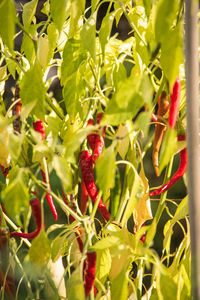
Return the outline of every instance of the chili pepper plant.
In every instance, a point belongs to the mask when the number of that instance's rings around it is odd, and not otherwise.
[[[183,1],[160,0],[110,1],[61,0],[27,1],[0,0],[0,248],[0,299],[66,299],[70,300],[99,299],[125,300],[130,299],[191,299],[190,248],[190,228],[187,199],[187,159],[185,101],[185,81],[183,47]],[[127,31],[120,35],[122,26]]]

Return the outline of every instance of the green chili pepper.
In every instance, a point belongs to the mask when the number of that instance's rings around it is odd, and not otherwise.
[[[111,190],[110,195],[110,204],[111,216],[113,219],[116,215],[119,205],[121,193],[121,186],[120,173],[118,168],[116,168],[115,177],[115,185],[113,189]]]

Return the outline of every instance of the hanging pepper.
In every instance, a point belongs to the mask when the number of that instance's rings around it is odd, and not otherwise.
[[[54,219],[56,222],[58,217],[56,209],[54,204],[52,195],[47,193],[46,195],[46,199],[49,205],[54,217]],[[33,122],[33,126],[35,130],[36,131],[40,133],[42,137],[42,139],[45,139],[46,135],[45,136],[45,131],[44,126],[41,120],[39,120],[34,123]],[[44,183],[47,183],[46,176],[43,170],[41,170],[41,172],[42,178]],[[49,174],[48,175],[49,177]]]
[[[92,153],[91,155],[90,151],[86,150],[81,152],[79,158],[80,165],[82,174],[82,178],[85,184],[88,194],[93,202],[95,203],[96,202],[98,197],[98,193],[97,188],[94,181],[93,168],[93,164]],[[107,221],[110,219],[110,215],[101,198],[98,205],[98,209],[106,221]]]
[[[92,150],[93,151],[94,151],[96,138],[97,134],[93,133],[92,133],[88,135],[87,138],[87,139],[89,146]],[[92,125],[94,126],[95,124],[94,125],[94,121],[93,119],[89,119],[87,123],[87,126]]]
[[[13,116],[16,117],[13,121],[13,127],[15,131],[16,132],[20,133],[21,129],[20,114],[21,113],[22,101],[20,98],[19,93],[19,85],[16,85],[15,94],[15,99],[16,103],[13,107],[12,112]]]
[[[34,239],[39,233],[41,229],[42,222],[41,215],[41,204],[39,199],[37,198],[36,198],[32,200],[31,199],[30,204],[32,209],[32,213],[36,224],[36,230],[30,233],[12,232],[9,234],[12,236],[14,236],[29,239]]]
[[[110,206],[111,216],[113,219],[116,215],[119,205],[121,193],[121,186],[120,173],[118,168],[117,167],[115,174],[115,184],[113,189],[111,190],[110,195]]]
[[[10,234],[8,228],[4,227],[0,228],[0,284],[1,288],[4,284],[6,295],[9,296],[9,299],[13,299],[15,295],[16,291],[16,290],[13,271],[11,268],[10,264],[9,251],[10,253],[9,244]]]
[[[149,194],[150,198],[152,196],[158,195],[168,190],[183,176],[186,171],[187,167],[187,150],[185,147],[184,149],[180,151],[180,158],[179,167],[175,174],[172,177],[168,182],[158,189],[157,189],[153,191]],[[178,135],[178,141],[186,140],[185,139],[185,134],[181,135]]]
[[[88,297],[91,291],[93,286],[94,286],[95,275],[96,265],[96,261],[97,257],[96,252],[87,252],[87,256],[84,262],[83,272],[84,286],[85,292],[85,296]],[[97,291],[95,288],[95,295]]]
[[[166,129],[165,124],[159,124],[163,121],[159,121],[160,123],[155,125],[155,130],[153,146],[153,150],[152,157],[154,169],[157,176],[159,176],[159,153],[165,129]],[[161,97],[159,97],[158,102],[158,116],[163,117],[167,112],[169,108],[169,103],[167,95],[165,91],[164,90],[161,94]]]
[[[168,122],[171,129],[174,129],[176,122],[179,110],[180,101],[181,91],[181,85],[179,77],[178,76],[174,84],[172,94],[170,96],[170,106]]]
[[[82,214],[85,214],[87,206],[88,194],[87,189],[86,189],[84,181],[82,179],[81,184],[81,210]]]

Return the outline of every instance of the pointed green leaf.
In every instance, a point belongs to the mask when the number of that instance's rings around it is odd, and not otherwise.
[[[25,28],[29,27],[29,25],[30,25],[35,14],[38,2],[38,0],[33,0],[29,2],[24,5],[23,10],[22,17],[23,23]]]
[[[8,176],[9,180],[9,184],[7,186],[2,192],[2,199],[9,216],[15,218],[20,215],[20,213],[24,211],[29,205],[28,179],[27,176],[23,169],[19,169],[21,168],[17,167],[12,168]]]
[[[90,16],[90,17],[85,23],[83,26],[81,33],[81,36],[84,47],[88,50],[90,54],[94,61],[96,61],[96,11],[94,14]]]
[[[46,68],[48,63],[49,53],[50,48],[49,45],[49,40],[47,36],[48,35],[42,35],[44,36],[40,36],[38,40],[37,57],[38,60],[40,64],[45,71]]]
[[[25,34],[23,34],[22,44],[21,47],[21,51],[24,52],[25,55],[31,65],[32,65],[35,57],[35,50],[33,41]],[[31,24],[29,27],[29,33],[33,36],[35,36],[37,32],[37,29],[35,24]]]
[[[101,155],[98,159],[96,165],[97,178],[97,182],[99,187],[102,191],[104,193],[109,189],[114,187],[115,180],[115,156],[114,145],[111,145],[109,148],[105,149]]]
[[[62,29],[65,21],[69,13],[70,3],[70,1],[66,0],[58,0],[60,1],[54,0],[50,0],[50,10],[52,18],[59,32],[61,32]]]
[[[35,102],[35,105],[33,109],[33,113],[40,119],[43,119],[44,110],[45,94],[46,90],[43,81],[43,75],[40,64],[36,61],[36,62],[33,67],[26,72],[23,77],[20,86],[20,95],[22,99],[22,100],[25,105],[31,102]]]
[[[53,161],[53,165],[55,169],[57,175],[60,179],[64,186],[66,191],[71,191],[72,189],[73,184],[72,183],[72,174],[70,165],[64,157],[54,156]]]
[[[0,35],[2,38],[4,44],[8,47],[11,52],[13,51],[14,44],[15,26],[16,13],[15,9],[15,5],[13,0],[2,0],[4,1],[0,1]]]
[[[99,38],[102,50],[103,55],[105,50],[105,45],[106,45],[109,39],[111,31],[114,18],[115,14],[115,10],[114,13],[106,14],[106,15],[102,21],[101,27],[99,33]]]
[[[104,284],[110,271],[111,265],[111,255],[109,249],[106,249],[102,251],[98,251],[97,254],[96,272],[96,276],[98,280],[100,280],[102,284]]]
[[[39,272],[42,272],[43,270],[47,265],[51,257],[51,253],[50,242],[46,236],[46,233],[42,230],[41,229],[40,233],[32,242],[31,248],[29,250],[29,256],[30,260],[34,265]]]
[[[79,19],[84,12],[85,6],[85,0],[74,0],[72,1],[71,1],[70,22],[70,28],[69,37],[72,38],[77,29],[78,25],[78,23]]]
[[[75,270],[70,277],[67,282],[67,298],[70,300],[85,300],[84,288],[83,284],[82,273],[82,269],[80,263],[79,265]]]
[[[120,273],[113,281],[111,284],[111,300],[117,300],[115,299],[122,300],[127,300],[128,296],[128,274],[127,267],[125,266]]]

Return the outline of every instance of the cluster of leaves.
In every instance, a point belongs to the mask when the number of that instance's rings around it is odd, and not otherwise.
[[[30,201],[33,196],[32,191],[36,192],[41,200],[43,208],[43,223],[48,217],[48,208],[43,204],[46,192],[50,192],[53,196],[60,213],[57,223],[43,229],[31,243],[24,239],[10,241],[11,261],[17,286],[16,299],[20,299],[21,291],[26,288],[26,299],[44,298],[49,299],[85,299],[82,272],[85,255],[88,250],[97,252],[96,276],[95,285],[98,291],[96,299],[137,299],[190,299],[190,246],[188,214],[186,196],[178,206],[175,200],[167,199],[165,192],[161,197],[156,212],[152,214],[149,193],[149,180],[152,186],[151,177],[146,176],[146,168],[143,164],[147,151],[152,145],[154,125],[151,124],[151,114],[155,111],[158,98],[163,88],[170,94],[177,75],[181,78],[182,85],[181,104],[179,114],[179,125],[184,127],[185,115],[183,51],[182,46],[183,33],[182,24],[183,1],[159,0],[109,1],[107,11],[102,21],[100,29],[96,30],[98,12],[101,5],[107,1],[92,0],[90,7],[86,9],[85,0],[46,0],[41,11],[45,16],[44,21],[39,22],[35,16],[39,0],[31,0],[22,7],[22,13],[17,14],[14,0],[0,0],[0,166],[10,169],[6,179],[0,174],[1,199],[8,216],[1,212],[2,226],[9,226],[11,231],[18,227],[27,232],[31,225]],[[103,111],[104,115],[100,125],[106,126],[106,146],[95,166],[95,180],[107,208],[111,207],[110,196],[116,186],[115,175],[120,170],[121,189],[119,203],[112,216],[112,222],[105,223],[96,212],[97,207],[88,200],[87,213],[83,216],[80,211],[81,175],[78,160],[82,145],[87,142],[87,135],[97,130],[101,131],[98,126],[86,126],[89,118],[96,118],[97,113]],[[184,147],[183,142],[176,143],[177,129],[168,130],[161,152],[161,172],[166,168],[165,180],[170,178],[174,155]],[[22,103],[20,118],[21,126],[20,133],[14,132],[12,109],[16,102],[5,106],[5,84],[9,77],[13,78],[19,86]],[[153,249],[158,223],[164,210],[170,215],[163,229],[163,245],[161,257]],[[111,36],[113,22],[117,26],[123,15],[133,30],[124,41],[118,40],[117,35]],[[58,187],[49,191],[40,178],[39,173],[43,160],[47,161],[52,180],[57,180]],[[176,250],[171,248],[174,224],[179,224],[184,236]],[[44,122],[47,139],[42,140],[40,134],[34,131],[32,124],[39,119]],[[50,89],[58,79],[61,85],[62,100],[55,99]],[[75,233],[80,226],[83,234],[84,248],[83,254],[79,251]],[[20,51],[15,50],[14,43],[19,35],[22,39]],[[62,188],[67,195],[69,204],[64,203],[61,195]],[[76,220],[70,224],[68,217],[71,213]],[[175,207],[173,215],[169,210],[169,203]],[[146,231],[146,239],[144,245],[140,239]],[[5,280],[1,290],[2,297],[4,297]],[[186,219],[185,228],[179,220]],[[75,212],[69,207],[75,207]],[[90,298],[94,299],[92,292]]]

